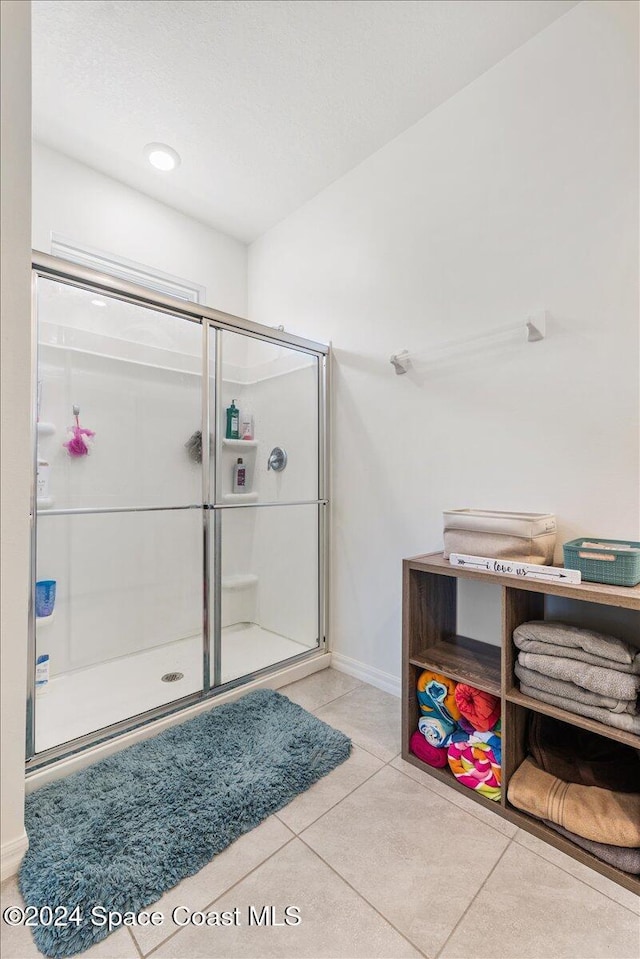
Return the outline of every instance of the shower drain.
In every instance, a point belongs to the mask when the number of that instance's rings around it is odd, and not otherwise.
[[[161,677],[161,681],[169,683],[178,681],[185,677],[182,672],[168,672]]]

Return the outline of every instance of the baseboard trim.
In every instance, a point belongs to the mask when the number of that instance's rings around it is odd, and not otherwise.
[[[331,654],[332,659],[331,664],[333,668],[359,679],[393,695],[399,698],[401,694],[401,683],[400,678],[333,650]]]
[[[28,838],[25,831],[22,835],[16,839],[2,845],[0,849],[0,882],[17,874],[23,858],[28,848]]]

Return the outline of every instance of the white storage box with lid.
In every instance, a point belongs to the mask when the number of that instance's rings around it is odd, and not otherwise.
[[[458,509],[444,511],[444,558],[448,559],[452,552],[501,559],[510,559],[530,563],[546,565],[552,564],[556,540],[556,521],[554,513],[524,513],[469,509]]]

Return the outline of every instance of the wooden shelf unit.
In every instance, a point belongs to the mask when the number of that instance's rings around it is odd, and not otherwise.
[[[509,779],[527,755],[526,733],[529,712],[538,712],[640,749],[640,737],[533,699],[520,692],[513,668],[517,653],[512,638],[514,629],[526,621],[544,619],[545,596],[552,595],[636,611],[640,636],[640,586],[628,588],[587,583],[567,585],[520,579],[461,567],[452,567],[440,552],[403,560],[403,638],[402,757],[406,761],[604,875],[640,895],[640,879],[608,865],[533,817],[511,806],[506,798]],[[502,794],[500,802],[489,800],[459,783],[448,769],[434,769],[409,752],[409,738],[417,728],[419,709],[416,694],[416,680],[423,669],[430,669],[500,696],[502,703]],[[496,646],[458,635],[456,627],[457,579],[473,579],[492,584],[501,591],[502,613],[502,633]]]

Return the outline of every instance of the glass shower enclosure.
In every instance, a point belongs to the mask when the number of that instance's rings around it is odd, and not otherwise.
[[[43,254],[35,254],[33,273],[36,355],[34,359],[34,463],[27,769],[42,765],[291,664],[327,651],[327,405],[328,347],[194,304],[176,300]]]

